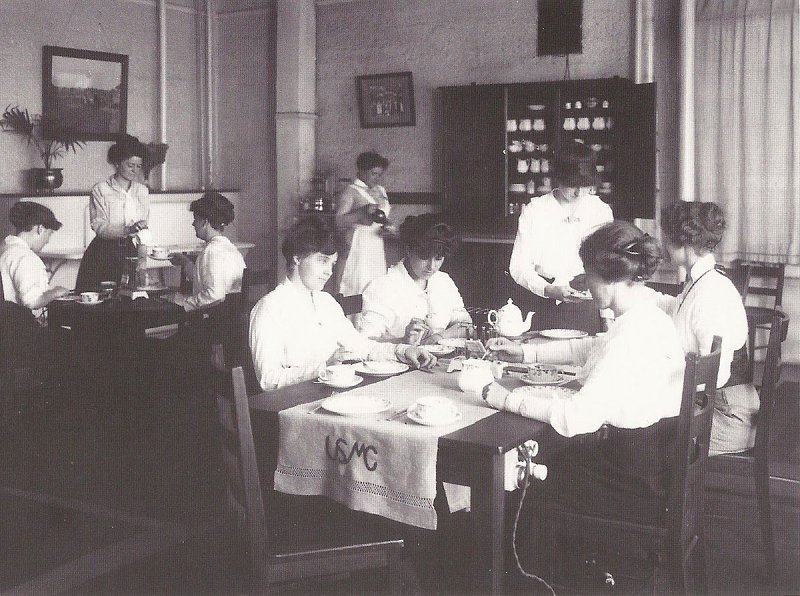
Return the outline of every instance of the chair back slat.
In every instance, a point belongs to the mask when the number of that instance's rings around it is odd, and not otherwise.
[[[251,563],[257,575],[263,574],[267,552],[267,529],[249,411],[249,406],[242,367],[237,367],[230,370],[222,364],[225,360],[224,349],[219,343],[212,346],[212,355],[219,408],[220,421],[223,431],[223,455],[226,459],[225,466],[228,489],[228,498],[233,508],[232,512],[240,524],[243,510],[246,523],[246,532]]]
[[[686,552],[692,550],[693,546],[701,540],[702,532],[705,489],[705,466],[707,461],[720,357],[721,338],[715,336],[710,355],[698,356],[693,353],[687,354],[680,413],[677,421],[675,463],[669,500],[668,531],[673,541],[677,541],[681,548],[672,552]]]
[[[769,442],[770,428],[776,401],[777,388],[779,384],[782,366],[781,345],[788,335],[789,319],[780,308],[774,308],[772,316],[760,392],[759,391],[760,407],[756,425],[756,433],[754,449],[756,457],[762,456],[766,457]]]

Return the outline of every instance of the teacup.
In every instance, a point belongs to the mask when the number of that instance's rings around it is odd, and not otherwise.
[[[336,384],[345,384],[352,380],[354,375],[351,365],[339,364],[327,366],[324,372],[320,377],[321,380]]]
[[[151,252],[152,257],[158,259],[166,259],[169,255],[169,251],[164,247],[158,246],[154,246],[156,247],[152,247]]]
[[[564,119],[563,128],[565,130],[574,130],[576,126],[576,124],[575,119],[570,117],[571,118],[566,118]]]
[[[578,119],[577,124],[577,128],[580,130],[588,130],[590,127],[590,122],[588,117],[582,117]]]
[[[521,119],[519,122],[519,130],[522,131],[528,131],[532,130],[533,126],[531,119]]]
[[[452,418],[456,411],[453,405],[449,400],[433,396],[427,396],[419,398],[411,407],[410,411],[422,420],[440,420]]]
[[[99,302],[100,298],[100,294],[97,292],[81,292],[79,300],[82,304],[93,304]]]

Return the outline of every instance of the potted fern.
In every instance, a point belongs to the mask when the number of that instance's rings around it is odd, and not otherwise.
[[[63,182],[62,168],[52,168],[54,160],[61,158],[69,152],[76,153],[78,149],[84,147],[85,143],[75,139],[70,130],[53,122],[38,114],[30,114],[28,110],[15,106],[7,106],[0,119],[0,128],[5,132],[17,134],[26,139],[28,146],[33,145],[41,158],[45,168],[31,168],[31,178],[34,188],[39,191],[51,192],[60,187]],[[49,131],[47,135],[43,134],[45,130]]]

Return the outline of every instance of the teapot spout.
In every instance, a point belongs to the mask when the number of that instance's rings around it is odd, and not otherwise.
[[[528,312],[523,325],[523,332],[530,330],[532,322],[532,317],[535,313],[533,311],[529,312]]]

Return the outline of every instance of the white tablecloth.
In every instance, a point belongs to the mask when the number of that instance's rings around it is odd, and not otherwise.
[[[389,378],[378,383],[352,389],[346,393],[353,396],[378,396],[388,398],[393,407],[381,414],[369,417],[347,417],[328,413],[318,407],[323,400],[290,408],[279,413],[280,438],[277,469],[274,476],[276,490],[290,494],[327,496],[352,509],[377,514],[387,518],[428,529],[436,529],[437,520],[433,504],[436,493],[436,466],[439,437],[471,424],[495,412],[478,397],[465,394],[457,387],[457,375],[438,371],[434,374],[416,371]],[[443,396],[453,401],[462,416],[456,423],[446,426],[422,426],[404,417],[386,421],[393,413],[406,408],[418,398],[427,395]],[[446,491],[451,511],[469,507],[469,488],[448,486]]]

